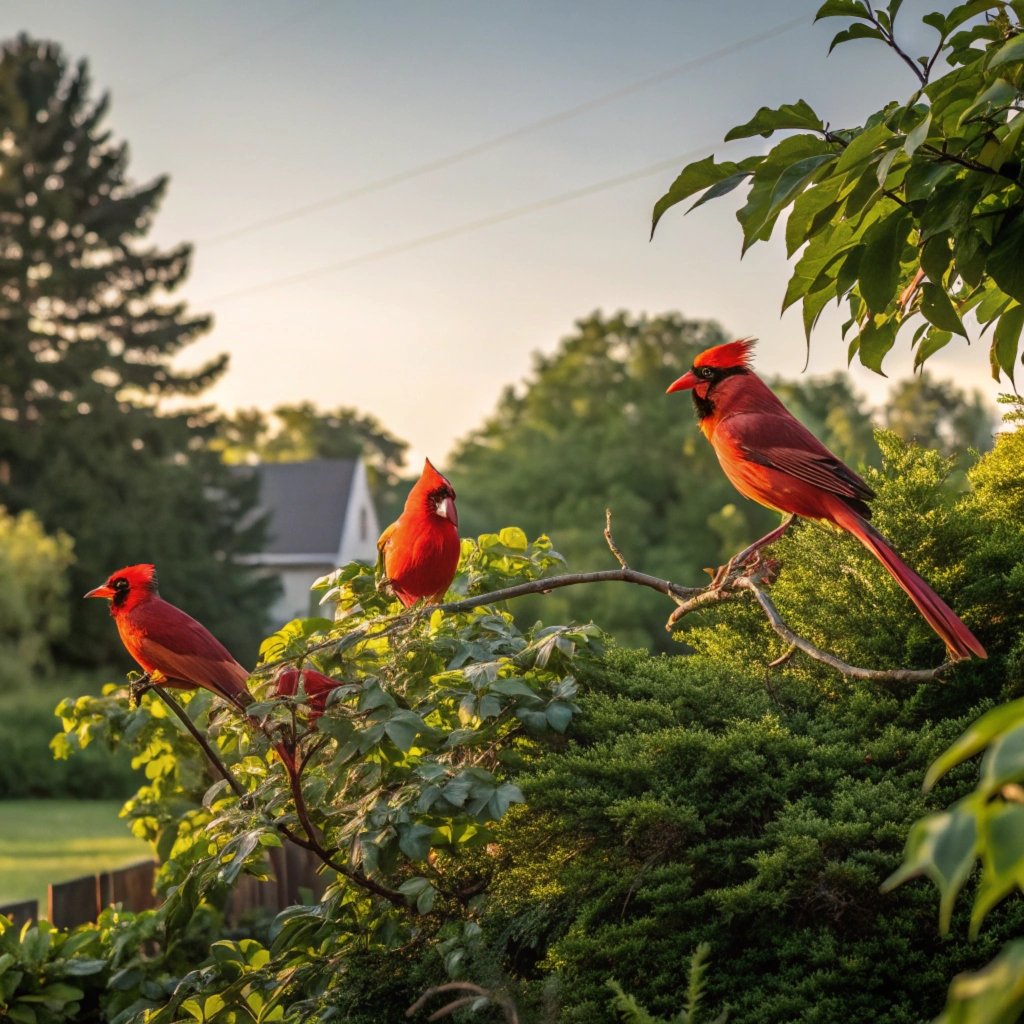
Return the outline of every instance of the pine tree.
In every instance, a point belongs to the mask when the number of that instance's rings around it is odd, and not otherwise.
[[[194,370],[176,370],[172,358],[211,327],[209,316],[195,316],[170,295],[188,273],[192,247],[184,243],[164,253],[144,240],[168,184],[166,175],[139,186],[128,177],[128,148],[104,127],[108,96],[93,100],[87,62],[71,66],[58,45],[21,36],[3,47],[0,68],[0,501],[14,510],[33,508],[49,529],[62,528],[76,540],[73,584],[79,593],[125,563],[150,560],[159,566],[164,593],[218,631],[241,660],[250,662],[269,596],[267,583],[253,581],[235,558],[258,545],[260,529],[249,512],[255,499],[251,484],[231,477],[206,445],[214,427],[209,410],[163,412],[160,404],[167,398],[198,395],[226,370],[226,354]],[[73,656],[89,661],[108,658],[116,650],[114,632],[93,607],[73,610]]]

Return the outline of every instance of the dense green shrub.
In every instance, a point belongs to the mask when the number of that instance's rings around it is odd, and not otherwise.
[[[926,768],[982,710],[1022,689],[1020,647],[1024,614],[1019,565],[1024,549],[1024,516],[1017,514],[1024,477],[1020,433],[1006,434],[971,474],[976,490],[960,495],[943,486],[946,464],[934,454],[880,437],[888,468],[870,478],[879,495],[875,522],[952,603],[989,647],[990,660],[961,667],[946,680],[917,686],[851,683],[798,656],[779,671],[766,666],[784,647],[756,610],[740,604],[716,608],[684,635],[701,652],[690,658],[655,658],[627,649],[610,652],[601,670],[581,680],[580,714],[565,748],[531,760],[518,780],[528,801],[502,824],[499,851],[481,868],[491,879],[481,938],[467,951],[469,976],[516,984],[539,1018],[556,980],[561,1009],[549,1019],[570,1023],[610,1020],[605,982],[611,975],[653,1012],[667,1014],[680,1004],[684,958],[700,941],[711,943],[713,963],[706,986],[711,1007],[733,1006],[732,1020],[756,1022],[862,1020],[905,1022],[924,1020],[940,1010],[948,981],[958,970],[983,964],[1024,924],[1024,905],[1011,901],[994,913],[980,941],[968,942],[967,908],[955,917],[950,937],[939,937],[935,892],[919,883],[882,896],[878,886],[895,867],[912,822],[963,793],[970,771],[954,771],[934,795],[920,792]],[[855,542],[805,524],[772,551],[783,567],[772,594],[790,625],[857,664],[928,667],[942,661],[941,645],[877,563]]]

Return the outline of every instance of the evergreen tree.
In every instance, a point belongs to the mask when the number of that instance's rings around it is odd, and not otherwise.
[[[262,628],[269,587],[238,566],[236,555],[255,549],[261,528],[248,513],[255,498],[252,482],[233,479],[206,445],[214,424],[208,410],[162,412],[161,399],[199,394],[226,370],[226,355],[193,370],[176,370],[172,358],[209,328],[210,317],[190,315],[183,302],[168,297],[187,275],[192,247],[184,244],[163,253],[144,241],[168,182],[164,175],[140,187],[128,178],[128,149],[103,126],[109,97],[93,100],[86,62],[71,66],[57,45],[21,36],[5,45],[0,56],[0,404],[0,501],[15,510],[33,508],[49,530],[59,528],[74,536],[77,559],[71,580],[78,593],[133,560],[157,563],[167,595],[209,623],[243,660],[253,661],[256,632]],[[87,661],[107,659],[117,648],[112,628],[93,610],[74,605],[71,656]]]

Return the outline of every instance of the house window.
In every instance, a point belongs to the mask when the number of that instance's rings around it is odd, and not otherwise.
[[[360,540],[363,541],[367,540],[368,536],[368,514],[367,509],[364,505],[359,511],[360,536]]]

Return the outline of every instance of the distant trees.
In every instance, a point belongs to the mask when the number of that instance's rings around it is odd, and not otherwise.
[[[76,594],[126,562],[158,562],[167,591],[211,625],[244,659],[261,626],[269,589],[236,564],[235,556],[256,546],[260,527],[252,522],[253,485],[232,476],[205,444],[214,427],[206,410],[163,412],[163,399],[198,395],[224,372],[228,358],[222,355],[193,370],[172,366],[174,357],[210,327],[210,318],[189,313],[184,304],[169,297],[187,274],[191,252],[187,244],[162,252],[144,240],[167,186],[166,176],[138,186],[128,178],[128,149],[103,126],[109,98],[93,99],[86,62],[71,66],[58,45],[22,36],[4,46],[0,59],[0,501],[14,510],[34,509],[48,529],[61,528],[74,537],[76,560],[70,575]],[[109,622],[72,604],[74,645],[65,653],[87,661],[104,659],[116,650]]]
[[[239,463],[255,460],[271,462],[305,460],[315,458],[351,458],[362,455],[371,470],[383,481],[394,482],[404,465],[408,443],[395,437],[373,416],[345,407],[329,410],[320,410],[311,402],[278,405],[269,413],[256,408],[243,409],[220,417],[212,447],[219,451],[226,462]]]
[[[65,534],[47,535],[33,512],[24,511],[15,516],[0,507],[0,691],[24,687],[30,684],[34,674],[52,669],[51,646],[66,634],[68,626],[68,567],[73,557],[71,539]]]

